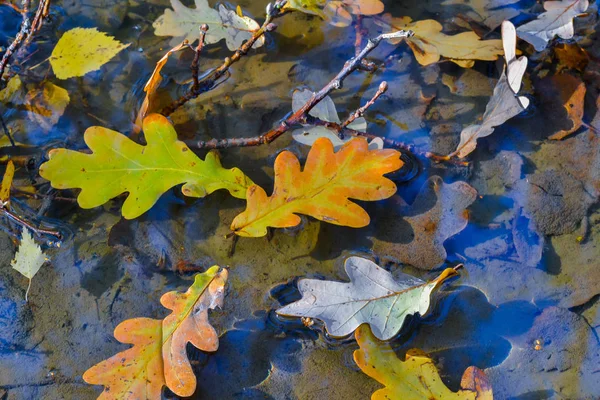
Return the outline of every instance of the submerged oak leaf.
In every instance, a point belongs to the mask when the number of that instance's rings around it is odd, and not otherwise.
[[[407,316],[419,313],[422,317],[429,311],[432,295],[448,278],[458,275],[457,270],[450,268],[446,269],[434,280],[426,282],[406,274],[401,274],[396,281],[390,273],[371,261],[360,257],[350,257],[345,262],[345,269],[350,279],[349,283],[327,281],[314,279],[301,279],[298,284],[298,288],[302,295],[301,299],[275,311],[280,315],[315,318],[323,321],[329,334],[334,337],[342,337],[350,334],[363,323],[369,324],[375,336],[382,340],[389,340],[399,332]]]
[[[441,265],[446,259],[445,241],[452,236],[462,231],[468,223],[468,214],[466,210],[476,199],[477,191],[465,182],[446,183],[438,176],[433,176],[426,182],[413,203],[409,207],[400,197],[398,206],[394,213],[394,218],[381,222],[377,228],[385,238],[381,237],[374,241],[373,250],[377,255],[393,257],[397,261],[405,264],[409,264],[421,269],[432,269]]]
[[[396,185],[383,175],[399,170],[403,165],[398,151],[389,149],[377,150],[369,150],[367,142],[364,138],[356,138],[345,144],[336,153],[330,140],[326,138],[319,138],[314,143],[308,155],[303,170],[295,155],[287,150],[278,155],[275,161],[275,179],[273,193],[269,198],[264,189],[256,185],[248,188],[246,210],[234,218],[230,228],[236,235],[248,237],[259,237],[267,235],[267,227],[288,228],[300,225],[301,219],[297,214],[304,214],[329,223],[357,228],[369,225],[370,217],[364,209],[349,199],[372,201],[385,199],[396,193]]]
[[[533,45],[537,51],[541,51],[545,49],[550,41],[556,36],[558,36],[563,39],[571,39],[574,34],[574,30],[573,19],[578,16],[584,14],[589,5],[589,0],[563,0],[561,1],[545,1],[543,4],[545,12],[541,14],[534,20],[518,27],[517,32],[519,37]]]
[[[384,4],[379,0],[289,0],[286,4],[286,8],[300,11],[309,14],[316,15],[326,20],[332,25],[340,27],[346,27],[351,25],[353,19],[352,15],[375,15],[384,12]]]
[[[355,337],[360,348],[354,352],[353,356],[356,363],[363,372],[386,387],[378,390],[371,396],[371,400],[387,400],[391,399],[414,400],[493,400],[492,387],[483,371],[473,366],[466,369],[461,380],[461,389],[457,392],[453,392],[444,384],[432,359],[419,349],[408,350],[404,361],[400,360],[396,355],[392,347],[387,343],[377,340],[367,325],[362,325],[355,331]]]
[[[197,274],[193,284],[185,293],[169,292],[162,296],[161,304],[173,312],[163,320],[144,318],[136,318],[124,321],[115,328],[114,336],[120,342],[134,346],[119,353],[87,370],[83,376],[85,382],[106,387],[99,398],[105,400],[121,398],[157,400],[161,399],[162,387],[166,386],[178,396],[191,396],[196,388],[196,379],[186,354],[186,344],[190,343],[202,351],[213,352],[218,349],[218,335],[208,320],[208,310],[222,305],[225,284],[228,276],[227,270],[214,266],[203,273]]]
[[[446,58],[464,68],[471,68],[474,64],[474,60],[483,60],[492,61],[497,59],[503,52],[501,40],[481,40],[475,32],[464,32],[453,35],[447,35],[442,32],[443,27],[439,22],[432,20],[413,21],[408,17],[396,18],[388,14],[376,21],[378,24],[398,30],[411,30],[415,34],[406,38],[388,40],[393,44],[397,44],[405,40],[412,50],[419,64],[427,65],[439,62],[442,57]]]
[[[505,56],[506,66],[494,89],[493,95],[488,103],[480,124],[471,125],[462,130],[459,143],[456,150],[447,157],[457,156],[462,159],[475,150],[478,139],[491,135],[495,128],[503,124],[508,120],[519,114],[529,106],[529,99],[524,96],[517,96],[519,91],[528,61],[524,55],[516,59],[516,33],[514,25],[508,21],[503,21],[502,26],[502,40]]]
[[[192,197],[203,197],[219,189],[226,189],[235,197],[244,199],[248,188],[253,182],[237,168],[223,169],[217,152],[209,152],[203,161],[182,142],[177,140],[177,132],[164,116],[157,114],[151,114],[142,121],[147,146],[138,144],[118,132],[101,127],[92,127],[87,129],[83,138],[93,153],[89,154],[65,149],[54,149],[49,152],[49,161],[40,166],[40,175],[51,182],[52,186],[58,189],[77,188],[82,189],[78,197],[78,203],[83,209],[96,207],[125,192],[129,193],[123,205],[122,213],[125,218],[130,219],[138,217],[150,209],[164,192],[177,185],[184,183],[182,190],[184,195]]]
[[[260,28],[257,22],[241,13],[241,10],[236,11],[229,9],[222,4],[218,5],[218,10],[212,9],[209,5],[207,0],[195,0],[195,8],[189,8],[183,5],[180,0],[171,0],[172,9],[167,9],[153,24],[156,36],[172,36],[171,47],[185,40],[191,43],[199,39],[199,29],[204,23],[209,27],[204,40],[208,44],[214,44],[225,38],[227,47],[231,50],[235,50],[252,37],[253,33]],[[254,43],[253,48],[261,47],[266,41],[262,36]]]

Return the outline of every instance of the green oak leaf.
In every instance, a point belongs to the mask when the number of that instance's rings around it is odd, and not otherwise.
[[[78,197],[78,203],[83,209],[96,207],[125,192],[129,194],[123,205],[122,214],[127,219],[136,218],[150,209],[164,192],[179,184],[185,183],[182,188],[182,194],[192,197],[203,197],[219,189],[226,189],[235,197],[245,199],[247,188],[254,183],[237,168],[223,169],[217,152],[213,151],[208,153],[205,160],[200,159],[182,142],[177,140],[177,133],[166,117],[158,114],[151,114],[143,120],[143,129],[147,143],[146,147],[136,143],[120,133],[103,127],[91,127],[84,133],[84,139],[93,154],[87,154],[62,148],[51,150],[49,154],[49,161],[40,166],[40,175],[51,182],[53,187],[59,189],[78,188],[82,189]]]

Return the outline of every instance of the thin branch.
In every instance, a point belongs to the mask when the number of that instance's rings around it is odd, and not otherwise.
[[[267,32],[271,32],[276,29],[276,25],[271,22],[282,15],[286,12],[282,10],[288,0],[278,0],[274,3],[268,3],[266,11],[266,19],[262,26],[254,33],[252,37],[236,50],[232,56],[224,59],[224,62],[196,86],[195,81],[185,94],[161,110],[160,113],[165,116],[169,116],[177,109],[189,101],[197,97],[201,94],[212,90],[222,82],[222,78],[229,74],[229,68],[236,63],[251,50],[255,43]]]
[[[207,24],[203,24],[200,28],[199,44],[195,49],[195,55],[191,66],[193,82],[192,91],[196,91],[200,88],[199,73],[199,61],[200,55],[204,47],[206,34],[209,28]]]
[[[363,117],[364,114],[379,98],[382,95],[388,90],[388,85],[386,81],[383,81],[380,85],[377,91],[373,97],[363,106],[358,109],[353,113],[342,123],[341,127],[344,129],[358,118]],[[340,131],[339,134],[343,135],[343,131]],[[343,136],[340,138],[343,139]]]
[[[20,225],[28,228],[33,231],[39,236],[43,234],[52,236],[60,240],[63,238],[62,234],[57,231],[49,230],[36,227],[28,221],[22,218],[8,209],[4,207],[0,207],[0,213],[2,213]]]
[[[4,132],[4,133],[8,138],[10,142],[12,147],[15,147],[16,145],[15,141],[14,141],[6,124],[3,118],[1,112],[0,114],[0,123]]]

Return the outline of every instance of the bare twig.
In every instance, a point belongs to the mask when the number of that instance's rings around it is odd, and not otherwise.
[[[181,106],[203,93],[210,91],[223,82],[222,78],[227,77],[229,73],[229,68],[249,52],[257,41],[267,32],[275,31],[276,25],[271,22],[284,14],[283,8],[288,0],[278,0],[273,3],[269,3],[267,7],[265,23],[254,33],[252,37],[236,50],[232,56],[225,58],[223,63],[197,85],[194,83],[185,94],[161,110],[161,114],[168,116]]]
[[[36,227],[28,221],[22,218],[18,215],[12,211],[5,207],[0,207],[0,213],[2,213],[14,221],[18,224],[31,230],[35,232],[39,236],[43,234],[46,235],[52,236],[60,240],[63,238],[62,234],[57,231],[49,230]]]
[[[193,80],[192,91],[196,91],[200,88],[199,73],[199,61],[200,55],[204,47],[206,34],[209,28],[207,24],[203,24],[200,28],[199,44],[195,49],[195,55],[193,61],[191,65],[192,75]]]
[[[363,117],[364,113],[378,100],[380,96],[384,94],[388,90],[388,85],[386,81],[383,81],[380,85],[377,91],[373,97],[363,106],[358,109],[353,113],[342,123],[341,127],[344,129],[358,118]],[[342,136],[341,139],[343,139],[343,133],[341,130],[338,134]]]
[[[0,123],[2,126],[3,131],[4,133],[8,138],[11,144],[11,146],[15,147],[16,145],[15,141],[14,141],[6,124],[2,116],[2,114],[0,111]]]

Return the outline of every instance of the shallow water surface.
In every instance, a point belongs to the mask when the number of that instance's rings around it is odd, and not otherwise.
[[[532,106],[479,141],[467,164],[433,163],[421,155],[429,151],[445,155],[456,149],[462,128],[479,122],[503,68],[503,61],[478,61],[468,70],[446,60],[422,67],[406,44],[383,44],[372,53],[372,59],[386,66],[375,73],[354,72],[332,96],[342,120],[372,97],[383,79],[390,89],[365,115],[370,133],[414,145],[418,155],[393,177],[399,192],[387,200],[360,203],[371,216],[371,224],[359,229],[337,226],[306,217],[298,228],[272,230],[266,238],[228,238],[230,224],[246,205],[222,190],[201,199],[184,198],[179,187],[167,191],[150,211],[131,221],[121,217],[123,195],[98,208],[81,209],[75,201],[77,190],[54,191],[36,172],[50,148],[86,149],[82,134],[88,126],[105,126],[143,143],[132,124],[144,97],[143,88],[156,63],[169,48],[170,37],[155,36],[152,24],[170,3],[166,0],[52,1],[50,17],[27,50],[27,59],[10,67],[33,90],[46,80],[67,89],[71,102],[55,125],[43,125],[26,109],[3,103],[0,113],[17,142],[28,145],[25,164],[18,167],[14,185],[38,196],[15,193],[14,209],[36,223],[62,232],[60,247],[52,237],[38,237],[50,260],[33,279],[28,303],[24,299],[27,280],[10,267],[19,234],[18,226],[1,216],[0,249],[0,399],[94,399],[102,387],[85,384],[81,375],[91,366],[129,347],[113,339],[114,327],[134,317],[164,318],[168,313],[158,300],[168,290],[186,291],[196,274],[215,264],[230,269],[223,309],[211,310],[209,319],[221,337],[218,351],[210,354],[187,346],[198,383],[193,399],[368,399],[381,385],[360,371],[351,355],[358,347],[352,337],[339,340],[328,336],[318,321],[311,327],[277,316],[274,310],[301,297],[296,286],[300,277],[347,281],[343,261],[353,254],[371,259],[394,274],[407,273],[426,280],[435,278],[444,268],[464,264],[459,276],[442,286],[428,315],[411,317],[391,344],[400,358],[413,347],[430,354],[449,388],[459,390],[462,373],[471,365],[484,370],[498,399],[600,399],[600,208],[600,145],[597,109],[600,77],[597,4],[591,4],[586,15],[576,19],[574,36],[538,53],[521,40],[518,47],[530,58],[521,93],[529,98]],[[294,88],[320,89],[329,82],[355,53],[355,28],[333,27],[317,17],[296,12],[277,19],[278,30],[268,34],[266,43],[233,66],[229,80],[186,104],[170,116],[181,140],[191,141],[256,136],[269,130],[290,112]],[[472,29],[490,39],[500,39],[499,24],[506,17],[519,26],[544,10],[528,0],[485,8],[487,2],[387,1],[384,12],[417,20],[436,19],[449,34]],[[57,79],[45,60],[62,34],[73,27],[96,27],[130,46],[97,71],[66,80]],[[285,148],[304,160],[309,149],[287,134],[266,146],[220,150],[224,167],[237,166],[268,192],[272,192],[274,158]],[[550,77],[568,73],[586,86],[584,125],[564,140],[548,140],[551,133],[570,127],[558,85]],[[163,71],[158,110],[180,96],[191,81],[192,51],[172,58]],[[0,46],[5,47],[19,30],[20,14],[0,2]],[[577,44],[589,55],[585,66],[564,67],[552,49],[562,43]],[[230,53],[223,41],[206,47],[199,64],[202,71],[217,67]],[[238,0],[242,10],[262,23],[266,0]],[[367,37],[386,30],[365,18]],[[166,389],[163,398],[178,398]]]

